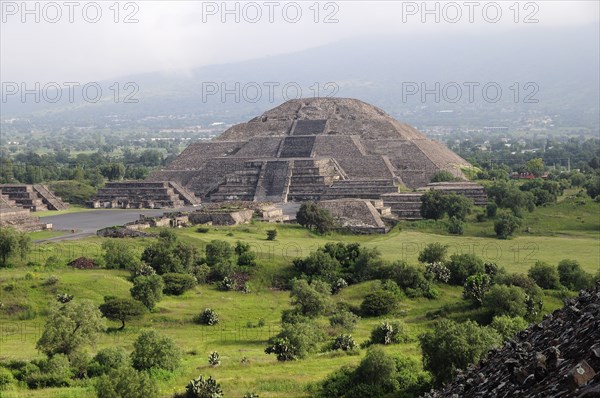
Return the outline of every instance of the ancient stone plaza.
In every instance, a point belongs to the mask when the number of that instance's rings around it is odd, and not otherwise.
[[[335,98],[314,98],[289,101],[247,122],[233,126],[215,140],[193,143],[166,167],[155,172],[149,177],[150,181],[172,181],[186,188],[205,201],[239,200],[261,202],[277,202],[338,199],[347,198],[379,200],[386,195],[399,193],[399,188],[415,189],[426,186],[434,175],[445,169],[459,179],[465,179],[461,170],[470,164],[439,143],[428,138],[412,127],[397,121],[378,108],[358,100]]]

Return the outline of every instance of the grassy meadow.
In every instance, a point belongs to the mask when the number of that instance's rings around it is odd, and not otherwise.
[[[527,215],[521,232],[511,240],[495,239],[492,221],[468,222],[464,236],[447,235],[442,222],[403,222],[387,235],[357,236],[338,234],[318,236],[294,224],[277,225],[260,223],[231,227],[213,227],[206,233],[196,232],[196,227],[175,230],[180,239],[202,250],[207,241],[218,239],[234,243],[239,240],[249,243],[258,256],[258,266],[250,282],[251,293],[218,291],[213,285],[200,285],[180,296],[165,296],[153,312],[117,331],[118,323],[108,322],[110,329],[89,352],[110,346],[122,346],[128,350],[140,330],[150,327],[172,337],[184,353],[182,365],[174,374],[157,374],[162,396],[169,397],[175,392],[184,390],[186,383],[199,375],[212,376],[220,383],[227,397],[241,397],[247,392],[255,392],[262,397],[307,397],[316,383],[341,366],[358,364],[364,354],[352,355],[326,352],[314,354],[303,360],[283,363],[264,353],[267,339],[278,332],[281,311],[290,307],[289,292],[272,288],[272,282],[286,273],[293,258],[302,257],[328,242],[358,242],[367,247],[377,247],[387,260],[404,259],[416,265],[419,251],[428,243],[439,242],[450,245],[449,253],[473,253],[512,272],[526,272],[538,259],[555,265],[562,259],[577,259],[587,272],[597,273],[600,263],[600,203],[567,197],[556,204],[538,209]],[[0,301],[4,306],[0,314],[0,359],[29,359],[42,356],[35,348],[49,307],[55,300],[56,294],[67,292],[79,299],[89,299],[101,304],[105,295],[129,297],[129,273],[121,270],[75,270],[65,266],[68,261],[81,256],[100,258],[103,238],[94,237],[77,240],[35,244],[25,266],[0,270]],[[415,338],[432,325],[435,312],[443,308],[453,319],[479,318],[481,310],[471,308],[462,298],[462,288],[440,285],[440,297],[436,300],[404,298],[395,317],[407,323],[411,337],[411,342],[384,347],[387,352],[411,357],[420,361],[420,350]],[[0,393],[1,397],[94,397],[94,388],[89,382],[77,381],[73,387],[33,390],[16,388]],[[334,301],[359,305],[366,294],[376,288],[379,282],[371,281],[348,287],[333,297]],[[373,327],[386,318],[362,318],[352,336],[359,344],[367,340]],[[193,324],[193,317],[206,307],[215,308],[221,321],[216,327]],[[549,312],[561,306],[561,298],[556,292],[546,292],[544,311]],[[213,351],[220,352],[222,364],[214,369],[208,365],[208,354]],[[140,253],[153,239],[128,239]],[[276,241],[266,241],[266,231],[273,228],[279,230]],[[327,318],[322,316],[318,321],[326,332],[330,329]],[[54,265],[47,267],[43,265],[50,256]],[[52,285],[47,282],[52,275],[59,280]]]

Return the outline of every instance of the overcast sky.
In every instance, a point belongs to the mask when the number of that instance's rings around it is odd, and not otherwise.
[[[330,43],[343,39],[367,35],[391,35],[418,40],[419,34],[430,33],[443,34],[458,30],[477,35],[500,29],[538,29],[557,26],[584,25],[599,21],[599,1],[522,1],[514,8],[515,1],[481,2],[427,2],[428,14],[424,13],[422,2],[390,1],[281,2],[277,1],[227,2],[225,11],[223,2],[179,1],[121,1],[115,5],[114,1],[82,2],[28,2],[24,11],[21,1],[7,1],[1,0],[2,19],[0,37],[0,70],[2,82],[90,82],[145,72],[160,71],[171,73],[185,73],[194,67],[218,63],[224,63],[297,51]]]

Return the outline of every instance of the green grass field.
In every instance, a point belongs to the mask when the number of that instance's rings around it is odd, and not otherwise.
[[[218,291],[214,286],[199,286],[179,297],[165,297],[154,312],[129,325],[122,331],[112,331],[104,335],[91,353],[108,346],[122,346],[129,350],[138,332],[145,328],[154,328],[174,339],[185,354],[182,366],[171,376],[161,377],[159,381],[162,396],[169,397],[176,391],[182,391],[189,380],[200,375],[213,376],[220,382],[227,397],[240,397],[252,390],[262,397],[309,397],[311,386],[339,367],[358,363],[364,354],[351,356],[320,352],[300,361],[279,364],[273,356],[263,354],[267,339],[278,331],[281,311],[290,307],[289,292],[271,289],[271,282],[294,258],[303,256],[330,241],[358,242],[368,247],[377,247],[387,260],[404,259],[416,265],[418,252],[428,243],[439,242],[450,245],[450,254],[472,252],[513,272],[526,272],[538,259],[556,265],[562,258],[577,259],[586,271],[596,273],[600,264],[600,204],[589,201],[577,205],[574,200],[566,199],[555,205],[541,208],[526,216],[525,228],[529,226],[529,233],[522,233],[510,240],[498,240],[492,237],[492,222],[469,223],[464,236],[450,236],[435,222],[402,223],[388,235],[356,236],[337,234],[320,237],[296,225],[277,225],[258,223],[233,227],[212,227],[208,233],[198,233],[194,227],[176,230],[180,239],[202,249],[204,244],[216,238],[234,243],[238,240],[248,242],[258,255],[259,263],[248,294]],[[57,293],[69,292],[79,299],[89,299],[100,304],[106,294],[128,298],[131,285],[124,270],[75,270],[60,266],[50,269],[42,265],[52,255],[64,263],[79,256],[100,257],[103,239],[95,237],[81,240],[36,244],[28,260],[38,264],[28,267],[3,269],[0,274],[0,301],[5,305],[0,317],[0,359],[41,357],[34,346],[42,331],[45,316]],[[462,288],[441,285],[439,300],[403,299],[397,317],[408,323],[411,342],[385,347],[386,351],[420,360],[420,350],[415,338],[432,325],[433,320],[426,315],[445,306],[451,309],[450,317],[461,320],[471,316],[476,318],[480,310],[470,308],[462,298]],[[2,392],[2,397],[95,397],[93,386],[85,382],[77,382],[73,387],[38,390],[15,389]],[[334,300],[359,305],[365,295],[377,286],[376,280],[345,288]],[[215,326],[199,326],[191,321],[205,307],[215,308],[222,322]],[[358,343],[366,342],[372,328],[384,318],[363,318],[353,335]],[[547,292],[543,311],[549,312],[562,306],[559,294]],[[211,351],[218,351],[222,358],[221,367],[210,368],[207,359]],[[153,240],[146,238],[128,240],[140,252]],[[277,241],[266,241],[266,231],[275,227],[278,231]],[[317,319],[326,332],[329,328],[326,317]],[[51,276],[56,276],[59,282],[49,286],[44,283]],[[256,327],[261,319],[266,326]],[[116,328],[118,324],[109,322],[109,327]],[[250,362],[240,363],[245,356]]]

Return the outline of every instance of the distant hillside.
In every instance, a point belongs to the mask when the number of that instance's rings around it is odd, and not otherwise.
[[[551,115],[557,125],[586,127],[598,130],[599,96],[599,26],[595,24],[583,28],[529,29],[475,36],[460,33],[428,36],[372,37],[344,41],[305,51],[230,64],[201,67],[186,75],[146,74],[114,79],[120,83],[135,82],[139,87],[138,104],[113,103],[108,83],[104,84],[103,101],[95,104],[84,103],[24,104],[12,97],[3,105],[2,118],[35,113],[39,120],[80,123],[93,121],[108,115],[133,119],[161,115],[190,115],[193,121],[219,120],[233,123],[243,121],[282,102],[282,86],[288,83],[298,83],[303,89],[303,96],[308,97],[316,95],[309,87],[319,82],[321,96],[332,92],[323,88],[324,83],[333,82],[339,89],[335,96],[359,98],[382,108],[396,118],[416,125],[433,124],[485,126],[506,124],[532,114]],[[241,98],[237,103],[231,94],[223,104],[218,94],[203,99],[203,86],[226,83],[231,89],[237,81],[241,86],[254,82],[264,90],[256,104]],[[454,104],[442,97],[437,104],[433,95],[428,95],[424,104],[418,94],[403,99],[403,90],[414,83],[426,82],[429,89],[438,81],[441,89],[447,83],[456,82],[463,90],[461,100]],[[503,89],[501,98],[497,103],[486,102],[482,96],[482,85],[493,81]],[[468,102],[468,89],[463,82],[477,82],[473,103]],[[265,82],[276,82],[280,85],[274,89],[274,98],[270,102]],[[526,94],[532,94],[538,103],[523,104]],[[540,90],[536,93],[536,86],[522,87],[526,82],[534,82]],[[456,92],[449,86],[448,97],[456,97]],[[513,102],[516,90],[520,93],[518,103]],[[296,94],[291,87],[288,94],[292,97]],[[249,89],[247,94],[253,97],[255,92]],[[492,88],[489,92],[492,97],[496,94]]]

